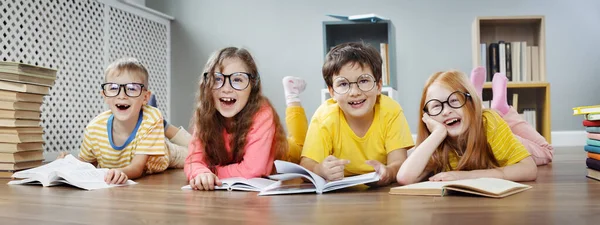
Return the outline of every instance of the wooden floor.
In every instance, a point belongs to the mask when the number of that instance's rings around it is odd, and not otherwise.
[[[235,192],[219,191],[215,192],[183,191],[179,188],[186,183],[182,170],[171,170],[161,174],[138,179],[139,184],[133,186],[91,191],[86,191],[67,186],[62,187],[18,186],[0,184],[0,225],[15,224],[169,224],[331,224],[471,224],[597,224],[600,219],[600,182],[586,178],[585,153],[581,147],[557,148],[553,165],[540,167],[537,181],[528,183],[534,187],[527,191],[503,199],[463,196],[429,197],[388,195],[389,187],[362,191],[347,191],[328,193],[321,195],[312,194],[258,197],[254,192]]]

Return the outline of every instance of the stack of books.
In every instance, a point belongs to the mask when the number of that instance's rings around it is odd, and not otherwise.
[[[41,108],[43,101],[43,96],[48,94],[51,87],[54,83],[57,71],[53,69],[20,63],[10,62],[0,62],[0,178],[10,178],[15,171],[36,167],[42,165],[43,157],[43,128],[41,125]]]
[[[593,106],[585,106],[577,107],[573,108],[574,112],[574,115],[584,115],[583,125],[587,133],[587,137],[586,144],[583,149],[587,152],[586,167],[587,165],[587,177],[598,180],[600,180],[600,105],[595,105]]]

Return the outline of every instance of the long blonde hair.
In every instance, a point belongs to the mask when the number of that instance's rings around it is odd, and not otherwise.
[[[204,147],[206,162],[213,173],[216,166],[223,166],[234,163],[238,163],[242,161],[245,151],[245,147],[247,143],[247,136],[254,122],[253,117],[259,112],[262,107],[269,107],[273,116],[273,122],[275,126],[275,132],[271,148],[271,154],[275,154],[275,159],[283,159],[287,156],[288,146],[287,139],[283,128],[280,122],[278,114],[268,99],[262,95],[260,78],[256,64],[250,53],[246,49],[233,47],[227,47],[214,53],[205,65],[205,72],[212,74],[219,67],[220,67],[225,59],[236,58],[243,62],[251,75],[250,79],[251,85],[247,88],[251,88],[250,95],[246,104],[241,111],[234,116],[232,122],[228,122],[216,109],[213,98],[212,87],[215,79],[211,76],[202,76],[200,79],[197,96],[197,103],[193,119],[194,129],[196,132],[196,136],[201,142]],[[224,130],[232,134],[229,142],[232,152],[232,157],[226,152],[225,141],[222,134]]]
[[[423,109],[427,100],[426,98],[429,87],[434,83],[440,84],[452,91],[459,91],[470,94],[471,96],[463,107],[464,112],[462,123],[467,126],[464,133],[459,135],[455,142],[449,136],[440,144],[432,155],[425,170],[430,173],[434,174],[448,170],[466,170],[487,169],[499,167],[499,165],[486,138],[486,130],[484,126],[482,112],[483,114],[482,103],[474,88],[465,75],[458,71],[452,71],[439,72],[435,73],[427,80],[421,97],[419,118],[422,118],[424,112]],[[424,122],[421,119],[418,126],[417,145],[419,145],[431,134]],[[459,158],[458,164],[456,168],[452,168],[449,161],[449,154],[459,154],[460,152],[462,156],[457,155]]]

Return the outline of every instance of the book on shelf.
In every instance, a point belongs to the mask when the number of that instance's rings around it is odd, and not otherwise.
[[[380,53],[382,60],[382,85],[387,87],[390,83],[390,71],[388,45],[387,43],[380,43]]]
[[[348,187],[375,182],[379,181],[380,177],[376,172],[373,172],[356,176],[346,177],[340,180],[334,181],[327,181],[323,178],[299,165],[289,162],[277,160],[274,163],[278,174],[272,175],[268,178],[279,181],[269,186],[269,188],[262,190],[258,195],[273,195],[284,194],[307,193],[313,193],[322,194],[326,192],[332,191]],[[300,184],[293,183],[291,184],[287,184],[283,181],[298,179],[299,177],[308,181]]]
[[[0,90],[0,101],[17,102],[33,102],[42,103],[43,101],[43,95],[38,94],[24,93],[12,91]]]
[[[391,188],[389,193],[393,195],[407,195],[430,196],[442,196],[451,195],[455,193],[460,193],[495,198],[503,198],[532,188],[531,186],[507,180],[494,178],[479,178],[475,179],[469,179],[443,182],[429,181],[402,186]]]
[[[488,60],[486,56],[487,56],[487,44],[485,43],[481,43],[480,46],[480,65],[478,66],[482,66],[485,70],[486,71],[488,71]],[[486,77],[487,79],[487,76]]]
[[[43,155],[43,151],[39,150],[36,150],[32,151],[27,151],[11,153],[0,153],[0,163],[17,163],[33,161],[39,161],[44,159]]]
[[[504,73],[509,81],[520,82],[531,82],[544,81],[544,78],[540,71],[540,57],[539,46],[528,46],[526,41],[520,41],[506,42],[501,40],[497,42],[487,43],[480,43],[481,59],[488,59],[487,65],[488,65],[487,81],[491,81],[495,73]],[[487,44],[488,51],[483,51],[483,50]]]
[[[21,119],[40,120],[41,118],[41,112],[31,111],[16,110],[12,110],[0,109],[0,118],[9,119]]]
[[[8,119],[0,118],[0,127],[39,127],[40,125],[40,120],[36,120],[16,119]]]
[[[499,68],[499,72],[506,75],[507,73],[506,61],[507,61],[506,47],[506,43],[503,41],[499,41],[498,44],[498,56]]]
[[[31,93],[45,95],[49,94],[50,87],[31,84],[19,82],[14,82],[10,81],[0,80],[0,90],[14,91],[16,92]]]
[[[239,177],[234,177],[230,178],[220,179],[222,186],[215,186],[215,190],[222,190],[235,191],[233,190],[242,191],[250,191],[259,192],[271,185],[272,185],[278,181],[276,181],[264,178],[253,178],[247,179]],[[190,190],[192,189],[190,185],[186,185],[181,188],[183,190]]]
[[[0,153],[12,153],[28,151],[39,150],[43,150],[43,142],[25,143],[1,143],[0,141]]]
[[[378,15],[373,13],[368,13],[370,14],[362,14],[347,16],[331,14],[327,14],[327,16],[342,20],[355,21],[365,21],[376,22],[382,20],[387,20],[387,19]]]
[[[14,62],[6,61],[0,61],[0,71],[5,72],[19,74],[29,76],[38,76],[53,80],[56,79],[57,70],[50,68],[39,66],[23,63]]]
[[[590,106],[585,106],[573,107],[573,115],[577,115],[594,114],[600,114],[600,105],[588,105]]]
[[[103,180],[108,169],[95,168],[92,164],[80,161],[71,155],[67,155],[65,158],[57,159],[50,163],[34,168],[15,172],[12,177],[19,180],[14,180],[7,183],[11,185],[32,184],[38,185],[40,184],[44,187],[66,184],[86,190],[91,190],[136,184],[136,182],[129,180],[124,184],[116,185],[109,185]]]
[[[16,102],[4,101],[0,101],[0,109],[11,110],[17,110],[32,111],[41,112],[41,109],[42,103],[26,102]]]

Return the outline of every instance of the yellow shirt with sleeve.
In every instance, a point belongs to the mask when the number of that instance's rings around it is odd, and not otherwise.
[[[482,114],[484,126],[486,130],[486,135],[494,156],[498,162],[500,167],[516,164],[530,155],[530,154],[522,143],[515,137],[507,123],[502,119],[498,113],[492,110],[484,110]],[[459,160],[455,153],[449,154],[449,161],[452,168],[456,168]]]
[[[113,115],[110,110],[102,113],[92,120],[86,127],[83,141],[80,148],[79,157],[82,160],[88,162],[97,162],[99,167],[104,168],[122,168],[129,165],[135,155],[149,155],[145,168],[145,173],[153,173],[165,171],[169,164],[169,156],[165,141],[163,118],[159,109],[147,105],[142,107],[139,120],[133,132],[122,146],[115,146],[112,140],[112,121]]]
[[[412,148],[414,144],[410,130],[402,109],[400,105],[389,97],[381,94],[374,107],[374,116],[373,121],[366,134],[362,137],[357,136],[348,124],[343,112],[338,105],[333,99],[329,99],[318,108],[312,118],[308,129],[302,152],[302,157],[306,157],[321,163],[327,156],[332,155],[337,158],[350,160],[350,163],[345,166],[344,176],[348,176],[364,174],[375,171],[372,167],[364,162],[367,160],[376,160],[387,165],[387,156],[391,151],[402,148]]]

